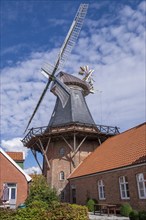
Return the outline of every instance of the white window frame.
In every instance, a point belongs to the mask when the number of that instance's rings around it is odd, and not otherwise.
[[[61,171],[59,175],[59,180],[62,180],[60,181],[65,180],[65,175],[64,171]]]
[[[126,199],[130,199],[130,192],[128,197],[128,194],[127,192],[129,192],[129,185],[127,180],[126,182],[126,176],[120,176],[119,179],[120,193],[121,199],[125,200]],[[124,197],[123,195],[123,191],[125,195]],[[122,182],[121,180],[122,178]],[[128,186],[128,190],[127,188]]]
[[[99,180],[98,183],[98,190],[99,200],[105,200],[106,199],[105,196],[105,187],[103,181],[104,180]]]
[[[13,200],[17,200],[17,184],[15,183],[7,183],[9,192],[9,201],[13,199]],[[15,198],[12,198],[12,190],[15,189]]]
[[[146,199],[146,179],[144,179],[144,174],[142,173],[140,173],[136,175],[137,183],[139,198],[142,199]],[[144,196],[141,195],[141,191],[143,191]],[[141,182],[142,189],[140,189],[140,184]]]

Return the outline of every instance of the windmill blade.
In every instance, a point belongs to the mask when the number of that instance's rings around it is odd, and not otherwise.
[[[30,119],[24,132],[25,133],[29,126],[38,108],[43,98],[44,97],[47,90],[52,80],[53,79],[49,79],[49,80],[45,88],[42,93],[38,102],[36,106]]]
[[[44,67],[43,70],[44,71],[50,75],[48,76],[50,76],[47,84],[42,94],[30,119],[25,130],[25,133],[30,124],[38,108],[41,103],[50,84],[53,78],[53,77],[58,69],[58,68],[62,67],[64,63],[68,57],[72,50],[74,46],[80,32],[81,28],[83,24],[84,19],[86,15],[88,7],[88,4],[80,4],[79,8],[75,17],[70,28],[68,33],[62,46],[57,60],[54,66],[54,69],[50,72],[52,73],[48,73],[48,67]]]
[[[72,50],[75,44],[81,30],[84,20],[85,17],[88,9],[88,4],[80,4],[79,8],[74,19],[66,37],[62,46],[59,53],[58,58],[56,62],[55,67],[57,66],[57,70],[58,68],[60,69],[62,68],[64,64]],[[50,70],[50,64],[46,64],[43,68],[47,71]]]
[[[79,8],[73,21],[68,33],[62,46],[59,55],[59,68],[63,67],[64,64],[72,50],[78,37],[82,27],[84,20],[85,17],[88,9],[88,4],[80,4]]]
[[[41,104],[41,102],[43,99],[45,95],[50,84],[53,79],[53,77],[56,71],[56,68],[54,68],[54,70],[52,74],[50,75],[49,73],[49,78],[44,90],[43,91],[37,104],[30,119],[24,132],[25,133],[29,126],[35,114],[38,109],[40,104]],[[43,69],[41,70],[44,71],[48,76],[48,72]]]

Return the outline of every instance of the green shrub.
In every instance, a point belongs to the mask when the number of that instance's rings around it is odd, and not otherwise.
[[[93,212],[94,210],[94,204],[98,202],[94,202],[96,201],[92,199],[89,199],[87,202],[86,207],[87,205],[88,211]]]
[[[31,208],[35,208],[47,210],[48,208],[48,204],[45,202],[40,200],[36,200],[34,201],[30,203],[29,203],[28,207]]]
[[[129,215],[132,210],[132,208],[129,203],[124,203],[126,204],[122,204],[120,208],[120,213],[122,216],[129,217]]]
[[[15,220],[15,214],[16,214],[15,210],[8,209],[0,208],[0,219],[5,220]]]
[[[0,219],[5,220],[88,220],[88,212],[87,207],[73,204],[74,205],[64,203],[54,202],[54,204],[52,204],[52,209],[51,207],[48,211],[45,203],[38,201],[33,201],[28,207],[21,209],[17,209],[16,211],[10,210],[0,210]]]
[[[88,220],[88,212],[87,207],[83,206],[75,205],[77,204],[72,204],[62,203],[61,205],[56,208],[52,209],[51,212],[52,216],[50,216],[49,220],[64,220],[62,219],[67,220]]]
[[[134,210],[130,212],[129,215],[130,220],[139,220],[139,213],[135,210]]]
[[[49,220],[47,211],[43,209],[37,208],[24,208],[22,209],[18,209],[15,217],[15,220],[37,220],[35,219],[40,220]]]
[[[70,205],[72,208],[75,216],[76,213],[76,217],[73,219],[78,220],[88,220],[88,210],[86,206],[83,206],[74,204],[70,204]]]
[[[139,220],[146,220],[146,211],[140,211],[139,214]]]
[[[44,176],[40,175],[35,175],[33,178],[33,180],[30,186],[30,192],[28,197],[25,203],[26,203],[27,206],[34,201],[36,201],[36,200],[45,202],[49,205],[53,200],[58,201],[58,198],[56,190],[51,188],[48,184]]]

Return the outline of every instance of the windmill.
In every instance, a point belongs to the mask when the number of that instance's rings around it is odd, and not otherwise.
[[[84,98],[89,94],[94,92],[93,87],[92,76],[93,70],[90,70],[88,66],[81,67],[79,73],[84,79],[80,79],[72,75],[61,71],[59,72],[72,50],[81,29],[88,8],[88,4],[81,4],[79,8],[64,42],[54,66],[46,63],[42,68],[42,72],[48,80],[45,88],[27,125],[26,130],[29,126],[43,99],[51,83],[50,91],[56,96],[56,103],[48,125],[44,127],[31,128],[22,141],[24,146],[31,150],[42,172],[46,177],[49,184],[56,189],[61,198],[62,201],[69,202],[70,200],[70,189],[67,178],[80,163],[99,145],[110,136],[115,134],[118,130],[116,128],[107,126],[97,126],[94,121]],[[43,168],[41,165],[37,156],[38,151],[43,155]],[[73,195],[72,191],[71,195]],[[73,198],[74,202],[75,198]]]
[[[42,69],[42,73],[46,76],[48,77],[48,81],[44,89],[36,106],[29,121],[25,130],[25,133],[28,128],[39,107],[47,91],[50,84],[54,78],[54,76],[58,70],[59,69],[63,67],[63,65],[67,59],[73,48],[78,37],[84,21],[84,19],[86,15],[88,7],[88,4],[80,4],[79,8],[74,19],[67,35],[61,48],[56,61],[55,64],[56,65],[45,64],[43,68]]]

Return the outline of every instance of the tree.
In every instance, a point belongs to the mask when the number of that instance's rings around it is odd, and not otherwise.
[[[25,203],[26,203],[27,206],[31,204],[32,202],[36,201],[40,201],[45,202],[49,205],[54,201],[58,201],[58,198],[56,190],[51,188],[48,184],[44,176],[42,175],[34,175],[33,178],[33,180],[30,186],[30,190],[29,195]]]

